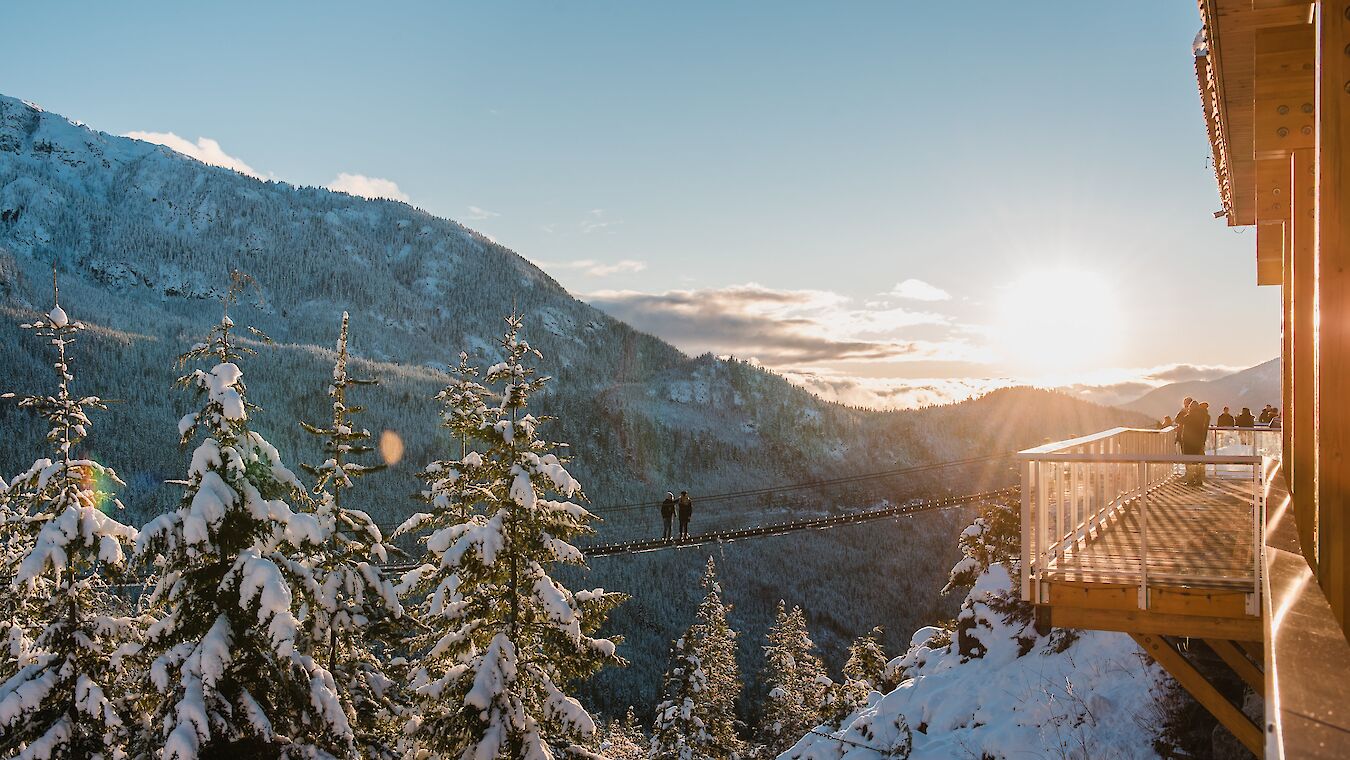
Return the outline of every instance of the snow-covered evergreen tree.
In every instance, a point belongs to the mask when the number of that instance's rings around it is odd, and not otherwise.
[[[323,450],[328,458],[318,466],[302,465],[315,479],[315,513],[325,541],[306,560],[304,568],[312,573],[318,588],[306,627],[309,639],[307,650],[324,663],[334,679],[362,758],[389,754],[389,728],[394,718],[393,683],[386,675],[381,661],[387,653],[384,647],[396,640],[404,613],[393,582],[383,577],[377,563],[387,562],[389,551],[378,526],[366,511],[354,508],[344,495],[353,488],[356,479],[385,467],[354,462],[354,458],[372,452],[369,430],[356,427],[350,418],[364,409],[347,401],[350,386],[373,385],[378,381],[354,378],[347,373],[349,315],[344,311],[336,349],[337,355],[328,394],[332,402],[332,420],[324,427],[301,423],[305,430],[323,439]]]
[[[311,756],[321,751],[344,755],[352,752],[353,735],[330,672],[296,645],[301,636],[297,609],[314,609],[314,581],[298,558],[323,542],[324,532],[313,514],[293,513],[285,499],[304,497],[297,478],[282,463],[277,450],[249,426],[250,414],[258,410],[248,400],[238,360],[250,351],[231,334],[233,323],[227,313],[206,340],[182,355],[180,363],[206,362],[210,369],[196,369],[179,379],[179,385],[194,391],[201,409],[182,418],[178,427],[184,447],[201,436],[191,457],[180,508],[146,524],[136,548],[162,570],[150,599],[163,610],[148,632],[145,650],[154,694],[147,706],[154,716],[144,746],[166,760],[189,760],[208,750],[260,755]]]
[[[442,404],[441,420],[453,440],[454,457],[430,462],[418,476],[427,484],[419,496],[432,510],[426,517],[435,516],[436,524],[446,525],[465,521],[475,511],[482,494],[473,475],[476,468],[483,466],[481,456],[469,448],[469,441],[477,442],[491,415],[488,405],[491,395],[487,388],[476,380],[480,370],[470,364],[467,353],[460,352],[458,366],[451,371],[454,381],[435,395],[436,400]],[[413,522],[404,529],[422,528],[421,516],[414,516]]]
[[[866,706],[873,691],[888,691],[887,672],[888,660],[880,643],[883,632],[880,627],[875,627],[867,634],[856,639],[849,647],[849,655],[843,669],[844,681],[834,684],[830,708],[830,724],[836,727],[851,714]]]
[[[663,699],[657,706],[649,755],[650,760],[720,760],[712,748],[713,741],[703,717],[707,713],[708,674],[696,651],[691,630],[673,643],[671,661],[665,674],[662,687]]]
[[[736,656],[736,632],[731,628],[727,618],[730,609],[723,601],[714,561],[709,557],[701,583],[706,593],[697,610],[694,622],[683,637],[676,642],[672,654],[672,661],[663,683],[664,700],[658,707],[653,729],[652,758],[675,757],[686,751],[694,753],[694,757],[732,758],[747,755],[748,749],[739,736],[735,708],[742,686]]]
[[[769,689],[759,730],[760,742],[773,758],[793,745],[797,740],[827,719],[832,686],[810,638],[804,614],[800,607],[787,608],[780,599],[775,622],[767,635],[765,677]]]
[[[27,663],[31,642],[28,634],[33,622],[28,616],[33,612],[17,594],[5,593],[12,585],[20,564],[27,555],[35,536],[19,504],[23,501],[18,497],[17,484],[13,488],[5,477],[0,476],[0,683],[4,683],[23,665]]]
[[[736,634],[728,622],[729,606],[723,602],[721,584],[717,579],[715,561],[709,556],[701,584],[706,593],[696,612],[695,621],[690,634],[696,651],[706,671],[707,691],[701,703],[704,725],[709,736],[711,749],[718,757],[734,757],[745,754],[746,748],[738,735],[739,723],[736,717],[736,705],[742,689],[739,666],[736,659]]]
[[[498,405],[487,407],[481,390],[444,394],[447,421],[463,418],[465,453],[457,460],[447,460],[438,475],[445,488],[444,498],[432,498],[432,512],[415,514],[394,535],[426,529],[427,558],[404,577],[402,590],[419,599],[418,617],[425,628],[413,642],[414,665],[410,679],[413,716],[404,728],[410,748],[442,757],[543,759],[574,749],[596,731],[595,722],[579,702],[565,693],[566,685],[620,659],[615,654],[616,641],[592,637],[622,596],[597,590],[572,593],[549,575],[550,566],[560,563],[583,565],[585,556],[568,541],[589,531],[593,516],[577,502],[583,499],[580,485],[567,471],[556,444],[538,436],[547,419],[528,414],[529,398],[549,381],[524,363],[539,354],[520,338],[521,319],[512,315],[501,345],[506,360],[487,370],[485,383],[500,388]],[[472,374],[466,367],[459,377],[472,385]]]
[[[633,708],[629,707],[622,719],[607,721],[600,729],[600,736],[597,745],[599,754],[608,760],[647,760],[650,741],[640,726]]]
[[[124,544],[135,540],[136,532],[104,512],[122,506],[105,488],[121,482],[110,468],[73,452],[90,428],[88,410],[105,408],[100,398],[72,394],[73,372],[67,350],[84,326],[68,317],[56,292],[50,313],[24,326],[56,348],[57,392],[53,395],[20,397],[18,406],[33,410],[47,421],[54,458],[41,458],[6,487],[3,540],[9,585],[3,591],[15,616],[8,621],[13,671],[0,687],[0,752],[11,758],[117,758],[128,741],[129,723],[114,686],[120,666],[120,646],[135,634],[133,619],[112,615],[105,591],[108,573],[116,573],[124,562]]]
[[[884,633],[883,629],[879,626],[874,628],[868,633],[858,638],[850,645],[849,652],[843,671],[844,676],[849,680],[866,683],[873,688],[880,688],[884,682],[884,673],[888,659],[881,645],[880,641]]]
[[[1006,627],[1005,623],[1019,625],[1024,632],[1019,636],[1022,651],[1029,651],[1038,635],[1034,632],[1032,608],[1004,584],[991,579],[982,584],[992,570],[1003,577],[1017,577],[1020,561],[1020,533],[1019,504],[1014,496],[987,506],[976,520],[962,532],[958,542],[964,556],[952,569],[944,593],[960,592],[966,594],[956,621],[955,637],[960,653],[968,657],[982,657],[989,648],[983,637]],[[1072,635],[1061,630],[1056,632],[1056,636]]]

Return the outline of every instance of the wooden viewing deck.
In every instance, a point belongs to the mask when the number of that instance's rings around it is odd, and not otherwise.
[[[1177,475],[1148,492],[1146,524],[1141,518],[1141,499],[1129,500],[1048,564],[1039,576],[1051,625],[1179,635],[1214,636],[1250,641],[1261,640],[1256,585],[1256,547],[1252,537],[1256,498],[1252,479],[1209,478],[1199,487],[1184,484]],[[1140,604],[1141,578],[1147,578],[1146,607]],[[1148,533],[1147,553],[1143,552],[1146,529]]]
[[[1254,548],[1251,542],[1252,502],[1251,483],[1209,479],[1200,487],[1183,484],[1178,476],[1149,494],[1149,528],[1154,532],[1148,555],[1148,575],[1156,585],[1174,583],[1183,587],[1251,591],[1253,587]],[[1047,582],[1112,583],[1138,584],[1142,537],[1139,501],[1134,499],[1113,515],[1099,528],[1050,563],[1042,577]]]
[[[1257,433],[1248,433],[1238,452],[1217,442],[1212,454],[1188,457],[1176,453],[1171,431],[1119,429],[1023,451],[1023,596],[1036,605],[1042,623],[1054,626],[1246,641],[1261,640],[1260,549],[1262,530],[1262,457],[1257,455]],[[1187,466],[1207,468],[1204,485],[1186,485],[1181,472]]]

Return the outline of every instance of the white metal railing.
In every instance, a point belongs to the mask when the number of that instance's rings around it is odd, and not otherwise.
[[[1257,427],[1227,427],[1211,426],[1206,444],[1206,453],[1218,455],[1227,454],[1247,454],[1266,457],[1279,458],[1282,447],[1282,432],[1281,428]]]
[[[1212,432],[1210,452],[1204,455],[1183,455],[1178,452],[1175,426],[1162,429],[1117,428],[1078,438],[1048,444],[1019,452],[1022,481],[1021,581],[1023,598],[1033,603],[1045,603],[1041,580],[1055,562],[1074,552],[1130,503],[1137,512],[1139,535],[1138,556],[1129,559],[1139,586],[1139,609],[1148,609],[1149,569],[1149,495],[1180,475],[1185,467],[1203,466],[1210,477],[1252,479],[1252,522],[1253,576],[1247,603],[1249,614],[1259,609],[1263,510],[1262,499],[1263,458],[1272,444],[1278,454],[1279,430],[1236,428],[1233,446],[1243,447],[1241,452],[1230,450],[1225,428]]]

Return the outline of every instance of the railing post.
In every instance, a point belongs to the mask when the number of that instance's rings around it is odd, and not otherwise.
[[[1064,473],[1065,465],[1061,463],[1053,464],[1054,474],[1055,516],[1053,555],[1057,558],[1061,557],[1064,519]]]
[[[1021,574],[1022,596],[1023,600],[1034,604],[1037,600],[1032,596],[1031,573],[1031,534],[1034,529],[1032,519],[1033,462],[1025,460],[1022,464],[1022,471],[1021,518],[1022,522],[1021,539]]]
[[[1079,490],[1080,486],[1080,465],[1072,462],[1070,473],[1070,499],[1068,507],[1069,516],[1068,521],[1069,530],[1067,532],[1075,544],[1079,523],[1078,517],[1080,498]]]
[[[1139,499],[1140,547],[1140,573],[1139,610],[1148,610],[1148,573],[1147,558],[1148,544],[1147,517],[1148,495],[1146,488],[1141,493]],[[1138,467],[1141,480],[1146,477],[1146,463],[1141,462]]]
[[[1253,465],[1253,549],[1254,555],[1252,603],[1248,604],[1246,611],[1248,615],[1260,615],[1263,607],[1261,596],[1262,592],[1263,554],[1263,534],[1265,505],[1264,490],[1264,459],[1261,464]]]
[[[1043,462],[1037,462],[1035,479],[1037,487],[1036,544],[1037,568],[1038,572],[1044,571],[1050,556],[1048,541],[1049,504],[1046,471],[1047,464]],[[1036,593],[1039,597],[1039,588]]]

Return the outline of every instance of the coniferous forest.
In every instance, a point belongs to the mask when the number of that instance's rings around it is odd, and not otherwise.
[[[0,387],[0,581],[5,585],[0,684],[0,754],[30,757],[772,757],[823,725],[842,729],[912,670],[916,629],[937,625],[935,639],[966,657],[961,634],[984,621],[948,570],[974,551],[957,539],[983,508],[974,506],[842,528],[629,555],[586,557],[596,543],[659,535],[659,496],[686,488],[696,497],[694,533],[812,517],[1011,484],[1008,467],[988,464],[818,486],[822,480],[990,455],[1139,418],[1055,393],[1014,388],[949,406],[884,413],[830,404],[747,361],[689,356],[578,301],[525,259],[468,229],[403,204],[253,179],[143,143],[98,133],[13,99],[0,97]],[[913,729],[890,726],[887,751],[902,757]]]

